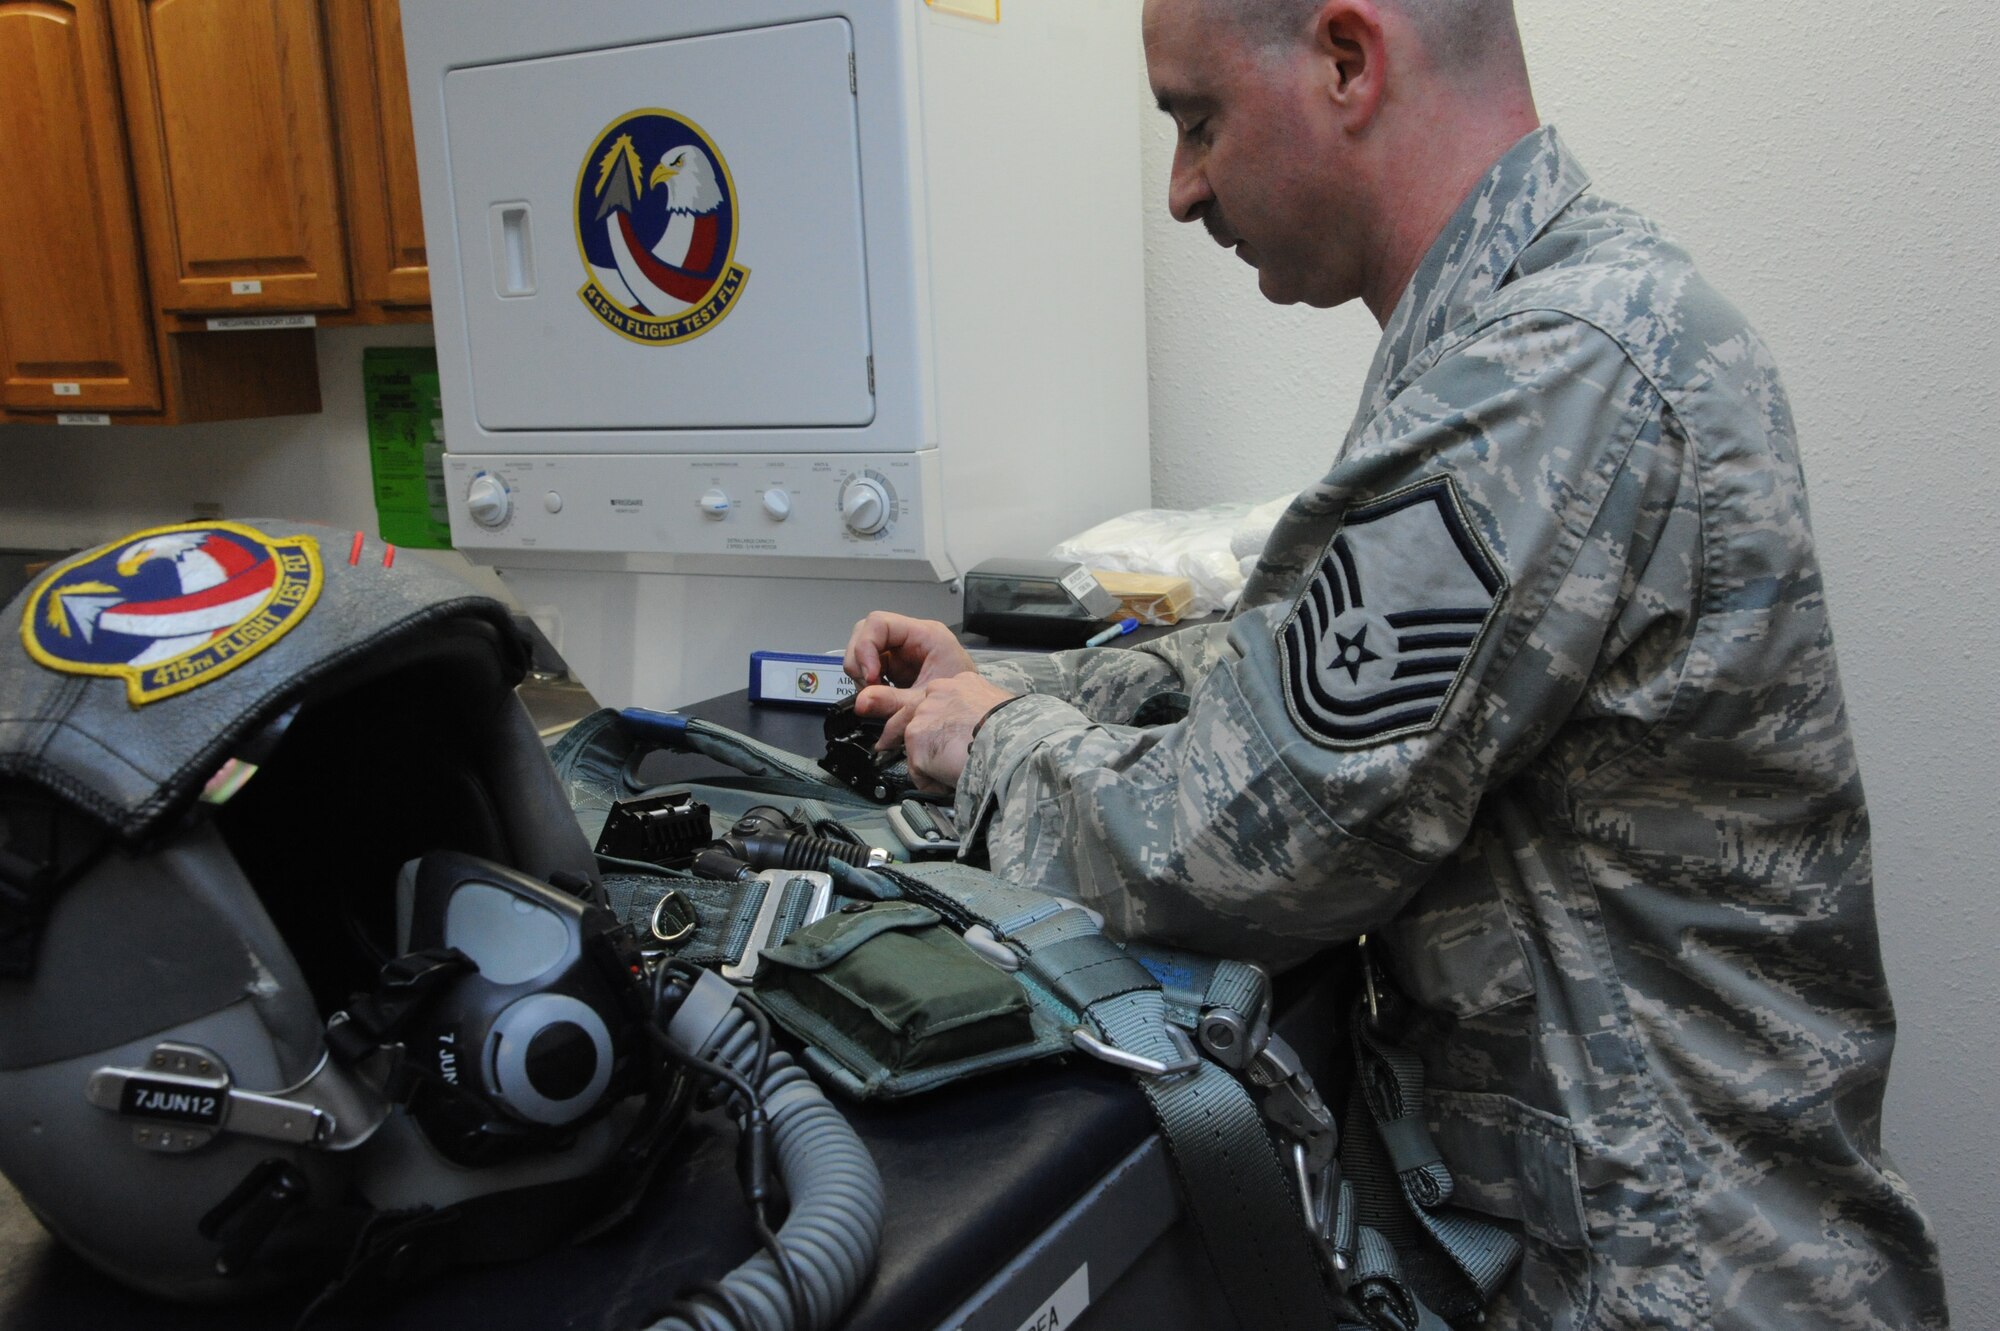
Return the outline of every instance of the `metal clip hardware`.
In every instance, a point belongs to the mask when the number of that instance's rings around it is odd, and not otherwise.
[[[1307,1169],[1305,1146],[1294,1142],[1291,1157],[1308,1230],[1336,1272],[1344,1274],[1352,1269],[1358,1243],[1357,1218],[1352,1184],[1342,1178],[1336,1164],[1330,1162],[1314,1174]]]
[[[789,933],[821,919],[829,912],[832,895],[832,878],[819,871],[769,869],[757,874],[767,888],[740,960],[722,966],[722,978],[740,984],[749,984],[758,972],[762,949],[779,945]]]
[[[1335,1157],[1339,1140],[1336,1122],[1290,1043],[1269,1030],[1268,1022],[1259,1022],[1248,1039],[1242,1039],[1241,1023],[1209,1025],[1214,1013],[1204,1014],[1202,1029],[1205,1044],[1220,1037],[1251,1084],[1266,1090],[1262,1102],[1263,1113],[1290,1141],[1289,1157],[1304,1224],[1336,1272],[1345,1273],[1352,1268],[1354,1253],[1352,1189],[1341,1177]]]
[[[1380,1004],[1376,970],[1368,936],[1364,934],[1358,938],[1357,945],[1361,958],[1367,1006],[1371,1023],[1378,1023],[1380,1018]]]
[[[650,939],[670,946],[681,942],[693,933],[699,924],[699,918],[682,893],[669,888],[654,905],[649,922]]]
[[[1252,1084],[1268,1089],[1262,1105],[1267,1116],[1303,1147],[1310,1170],[1317,1172],[1331,1162],[1339,1139],[1333,1116],[1291,1046],[1281,1037],[1272,1033],[1250,1063],[1247,1074]]]
[[[165,1153],[183,1153],[201,1148],[222,1131],[293,1144],[323,1146],[334,1136],[335,1117],[315,1105],[234,1089],[228,1067],[218,1055],[199,1046],[164,1041],[156,1047],[143,1068],[103,1067],[93,1073],[86,1084],[85,1097],[89,1103],[134,1121],[134,1143],[142,1148]]]
[[[1255,1013],[1250,1015],[1227,1005],[1213,1005],[1202,1010],[1197,1023],[1197,1033],[1200,1044],[1210,1057],[1235,1072],[1243,1072],[1270,1040],[1271,999],[1267,982],[1263,997]]]
[[[1020,956],[1004,943],[999,941],[987,925],[974,925],[966,929],[962,936],[963,940],[975,953],[1005,972],[1014,973],[1021,969],[1022,963]]]
[[[1114,1066],[1157,1077],[1179,1075],[1196,1069],[1200,1064],[1200,1056],[1191,1039],[1178,1027],[1169,1025],[1165,1028],[1179,1055],[1172,1064],[1116,1048],[1079,1026],[1073,1033],[1072,1043],[1078,1049]]]

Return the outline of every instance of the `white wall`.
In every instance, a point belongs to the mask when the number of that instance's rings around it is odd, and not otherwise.
[[[364,348],[430,343],[428,324],[320,330],[318,344],[323,410],[319,415],[148,429],[9,425],[0,429],[0,547],[63,549],[105,543],[144,526],[194,519],[200,504],[219,504],[225,517],[284,517],[376,532],[361,375]],[[499,582],[451,552],[411,552],[464,571],[497,595]]]
[[[1995,529],[2000,529],[2000,363],[1993,326],[2000,303],[2000,78],[2000,9],[1971,0],[1886,8],[1856,0],[1582,4],[1575,0],[1517,0],[1544,117],[1559,126],[1604,193],[1645,209],[1678,235],[1774,344],[1795,402],[1838,639],[1875,822],[1879,908],[1903,1033],[1887,1113],[1888,1144],[1943,1232],[1957,1325],[2000,1326],[2000,1268],[1987,1251],[2000,1180],[1994,1143],[2000,1100],[2000,822],[1994,800],[2000,713],[2000,621]],[[1281,310],[1261,303],[1248,268],[1163,212],[1171,141],[1165,116],[1154,116],[1145,139],[1155,496],[1164,507],[1267,497],[1320,475],[1347,427],[1377,332],[1363,310]]]

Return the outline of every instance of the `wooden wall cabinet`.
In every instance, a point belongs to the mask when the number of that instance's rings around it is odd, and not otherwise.
[[[343,174],[356,321],[428,316],[430,297],[417,168],[398,0],[329,0],[325,7]]]
[[[428,319],[428,284],[397,0],[0,0],[0,420],[54,420],[62,413],[109,414],[114,423],[163,423],[318,411],[316,344],[311,330],[208,332],[212,316],[310,314],[320,323],[371,323]]]
[[[0,330],[0,407],[12,411],[61,410],[79,412],[158,410],[163,403],[122,130],[106,0],[70,0],[66,3],[0,3]]]
[[[347,307],[349,294],[330,92],[317,0],[122,0],[114,6],[126,115],[155,299],[161,310],[187,313],[335,310]]]

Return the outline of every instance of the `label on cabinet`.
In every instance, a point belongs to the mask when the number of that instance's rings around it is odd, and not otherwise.
[[[316,327],[316,316],[311,314],[290,314],[286,315],[213,317],[206,320],[208,331],[242,331],[309,328]]]
[[[54,382],[51,386],[54,395],[60,397],[75,397],[81,395],[81,384],[76,382]]]
[[[262,293],[263,287],[261,280],[232,280],[230,285],[231,295],[256,295]]]
[[[104,413],[58,413],[56,419],[59,426],[109,426],[111,422],[111,415]]]

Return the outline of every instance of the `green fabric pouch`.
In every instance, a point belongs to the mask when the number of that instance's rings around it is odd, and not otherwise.
[[[968,1075],[1009,1065],[1065,1048],[1062,1031],[1036,1011],[1017,979],[982,959],[929,908],[910,902],[882,902],[844,909],[796,932],[779,947],[765,950],[755,981],[755,996],[773,1020],[807,1043],[806,1060],[855,1098],[883,1098],[914,1093]]]

